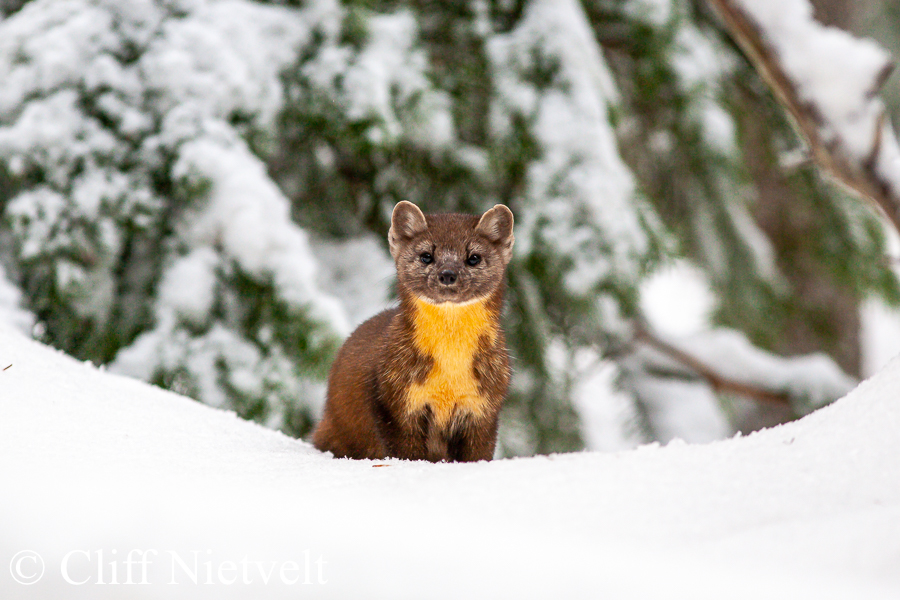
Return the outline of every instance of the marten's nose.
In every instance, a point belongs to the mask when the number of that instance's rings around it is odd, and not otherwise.
[[[445,269],[439,273],[438,278],[440,283],[444,285],[452,285],[456,283],[457,279],[457,272],[449,269]]]

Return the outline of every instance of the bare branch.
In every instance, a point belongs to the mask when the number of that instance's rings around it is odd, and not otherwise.
[[[881,209],[900,232],[900,145],[885,115],[883,106],[876,96],[893,67],[887,58],[875,68],[864,89],[846,89],[847,98],[857,103],[849,113],[861,125],[852,131],[872,130],[870,144],[863,152],[847,139],[847,123],[840,123],[824,107],[829,99],[816,96],[816,90],[804,85],[796,64],[789,68],[779,49],[776,37],[767,27],[775,29],[774,23],[760,23],[759,15],[771,13],[749,4],[758,0],[707,0],[721,17],[732,36],[741,47],[790,115],[809,148],[811,159],[834,178]],[[822,41],[833,41],[838,31],[810,22],[808,30]],[[859,44],[861,50],[872,50],[872,44],[841,35]],[[802,17],[812,20],[810,11],[796,11]],[[797,4],[795,0],[792,7],[802,9],[807,7]],[[788,45],[792,40],[779,40]]]

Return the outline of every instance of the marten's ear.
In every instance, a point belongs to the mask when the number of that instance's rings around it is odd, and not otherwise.
[[[492,242],[498,245],[504,262],[508,264],[512,256],[512,249],[514,242],[513,228],[514,222],[513,214],[507,206],[498,204],[483,214],[476,228],[476,233],[483,235]]]
[[[390,251],[393,257],[396,259],[399,248],[403,241],[411,238],[427,230],[427,225],[424,214],[418,207],[407,201],[402,201],[397,203],[393,210],[391,221],[391,226],[388,236]]]

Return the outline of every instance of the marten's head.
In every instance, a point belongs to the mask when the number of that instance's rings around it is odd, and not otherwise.
[[[394,207],[389,237],[390,250],[396,264],[399,286],[416,298],[436,304],[447,302],[460,303],[487,298],[502,285],[505,269],[511,258],[514,240],[513,229],[513,214],[506,206],[496,205],[482,215],[450,214],[424,215],[420,209],[410,202],[402,201]]]

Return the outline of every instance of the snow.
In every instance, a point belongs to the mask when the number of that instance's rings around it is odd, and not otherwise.
[[[40,282],[43,289],[55,284],[54,306],[60,313],[70,310],[102,329],[114,317],[127,338],[140,334],[116,355],[109,368],[131,375],[160,380],[218,406],[246,394],[273,404],[270,423],[278,427],[280,411],[314,406],[320,400],[322,374],[297,364],[297,354],[327,353],[334,340],[350,331],[346,313],[338,300],[319,289],[317,267],[307,234],[291,218],[289,201],[271,179],[262,160],[284,102],[283,75],[319,26],[340,26],[343,12],[335,0],[317,0],[297,9],[237,0],[112,1],[108,0],[34,0],[0,24],[0,152],[13,174],[39,183],[24,187],[6,206],[12,230],[10,264],[28,259],[50,265]],[[306,338],[282,345],[266,327],[249,333],[237,321],[236,310],[219,309],[237,294],[238,276],[273,290],[273,300],[294,319],[310,321]],[[152,303],[153,323],[139,322],[147,315],[141,303]],[[141,290],[129,300],[116,295],[124,289]],[[154,287],[151,298],[136,299]]]
[[[158,317],[159,321],[173,324],[180,319],[199,328],[208,318],[214,302],[216,280],[214,275],[219,259],[215,251],[208,247],[200,247],[175,261],[168,271],[160,285],[159,298],[157,303]]]
[[[798,421],[748,436],[699,446],[677,442],[615,453],[578,453],[469,464],[335,460],[298,441],[158,388],[94,369],[4,328],[0,333],[0,377],[0,480],[0,561],[11,565],[0,570],[0,593],[5,598],[284,598],[297,596],[327,598],[722,598],[896,598],[900,592],[900,440],[899,361],[895,361],[841,400]],[[45,566],[43,578],[29,586],[18,584],[12,575],[33,576],[37,565],[23,550],[38,552]]]
[[[641,313],[654,330],[667,337],[677,339],[688,337],[709,330],[711,326],[710,315],[714,307],[715,300],[707,277],[701,270],[684,260],[676,260],[660,269],[642,282],[640,286],[640,303]],[[900,312],[875,297],[864,301],[860,310],[861,324],[860,348],[862,357],[862,373],[865,378],[874,374],[900,353]],[[900,237],[891,229],[885,229],[890,241],[887,256],[900,255]]]
[[[692,334],[710,327],[710,315],[715,305],[715,298],[708,280],[703,271],[687,261],[677,260],[657,271],[642,282],[640,286],[640,306],[642,314],[652,325],[655,330],[670,336],[682,336]]]
[[[0,322],[17,330],[26,334],[30,333],[34,325],[34,316],[21,307],[21,292],[16,286],[11,283],[7,277],[5,269],[0,264]]]
[[[582,351],[580,358],[589,363],[577,379],[571,394],[572,402],[578,414],[585,447],[590,450],[613,451],[632,449],[640,445],[644,440],[636,425],[640,421],[633,397],[617,388],[616,382],[620,374],[620,370],[614,362],[600,359],[595,352]]]
[[[226,118],[236,113],[252,115],[262,128],[274,120],[282,104],[281,70],[295,58],[296,47],[309,33],[309,26],[296,13],[276,7],[262,7],[240,0],[227,0],[216,2],[196,2],[188,18],[167,19],[142,58],[140,67],[146,86],[156,94],[157,110],[164,114],[177,107],[182,108],[187,105],[199,115]]]
[[[896,307],[892,308],[878,298],[868,298],[863,304],[860,310],[860,328],[861,370],[864,377],[873,375],[892,359],[900,354],[900,312]],[[887,241],[886,257],[893,262],[892,269],[896,276],[900,277],[900,263],[896,257],[900,256],[900,233],[885,223],[884,228]]]
[[[630,377],[628,384],[640,400],[641,415],[632,396],[621,389],[622,368],[610,361],[601,359],[595,352],[584,351],[579,362],[583,365],[571,397],[579,416],[586,447],[591,450],[611,451],[630,449],[654,438],[664,442],[679,438],[692,443],[705,443],[730,437],[734,431],[715,394],[706,383],[654,353],[624,363]],[[705,273],[685,260],[676,260],[660,269],[641,283],[639,304],[642,316],[653,330],[670,339],[681,340],[711,330],[710,314],[716,302]],[[662,358],[665,368],[679,372],[679,377],[658,377],[645,372],[647,359],[652,366]],[[642,431],[641,422],[653,430]]]
[[[396,274],[396,268],[393,260],[387,250],[385,242],[373,235],[368,235],[339,241],[318,239],[312,241],[312,247],[319,266],[317,283],[321,289],[340,300],[349,319],[354,327],[388,307],[392,301],[390,293]]]
[[[875,299],[866,300],[860,312],[861,320],[861,329],[862,371],[864,375],[872,375],[893,358],[900,355],[900,312]]]
[[[827,146],[838,142],[854,161],[865,162],[876,149],[875,139],[883,134],[882,146],[885,156],[879,158],[878,167],[894,185],[900,180],[900,166],[894,158],[900,155],[895,136],[888,125],[880,123],[883,105],[877,94],[882,75],[890,64],[890,55],[872,40],[858,39],[836,28],[823,26],[814,20],[812,6],[808,0],[775,0],[755,1],[740,0],[739,4],[763,32],[777,54],[789,78],[796,84],[801,101],[814,106],[820,120],[819,128]]]
[[[181,145],[179,160],[172,169],[176,177],[191,180],[198,186],[203,180],[212,182],[208,203],[184,224],[184,239],[191,245],[210,248],[220,245],[224,254],[247,272],[261,279],[271,276],[280,296],[297,307],[309,302],[313,317],[330,325],[340,332],[349,333],[342,309],[334,299],[320,293],[315,286],[316,268],[306,233],[291,221],[289,202],[267,174],[265,165],[248,150],[243,142],[233,139],[223,131],[221,140],[215,135],[205,136]]]
[[[720,406],[720,402],[715,393],[705,381],[696,378],[654,377],[650,373],[642,372],[635,379],[634,390],[641,397],[642,410],[646,413],[648,422],[652,429],[652,437],[662,443],[668,443],[674,440],[681,440],[691,443],[707,443],[727,438],[734,434],[734,429]]]
[[[511,32],[490,37],[485,47],[492,65],[498,98],[492,107],[491,123],[498,136],[509,133],[513,115],[520,115],[530,124],[541,149],[542,157],[529,165],[526,190],[518,212],[516,254],[523,257],[546,243],[558,255],[572,257],[572,265],[563,278],[567,289],[578,296],[592,292],[601,283],[617,277],[632,279],[640,269],[640,258],[650,244],[641,219],[643,206],[635,197],[633,177],[620,156],[607,110],[619,100],[617,89],[581,6],[573,0],[556,1],[538,0],[528,4],[523,17]],[[532,81],[542,69],[549,72],[539,76],[553,79],[543,84]]]
[[[351,122],[362,123],[372,122],[365,135],[375,144],[392,145],[405,136],[423,148],[444,149],[456,142],[450,99],[445,92],[435,89],[429,79],[429,63],[427,55],[418,45],[418,25],[415,16],[408,10],[402,9],[390,14],[367,14],[365,45],[357,52],[342,40],[340,28],[341,15],[332,16],[335,27],[331,29],[316,56],[302,65],[302,73],[314,91],[320,91],[340,109],[340,114]]]
[[[877,174],[884,179],[893,191],[895,195],[900,194],[900,145],[897,141],[896,135],[890,123],[886,121],[882,124],[881,137],[882,140],[875,167]]]
[[[781,357],[759,349],[752,345],[743,333],[723,328],[714,330],[694,335],[679,341],[679,347],[705,364],[714,366],[717,373],[730,380],[743,382],[763,388],[786,392],[799,411],[817,408],[847,393],[856,385],[856,380],[846,375],[824,352],[792,357]]]
[[[632,448],[643,442],[681,439],[691,443],[706,443],[787,419],[793,414],[805,414],[843,396],[858,383],[843,371],[832,359],[821,353],[789,357],[779,356],[754,347],[742,332],[714,326],[710,318],[716,302],[707,275],[686,260],[675,260],[662,268],[640,284],[640,312],[648,330],[658,339],[683,352],[727,380],[787,397],[791,407],[773,407],[730,394],[718,395],[704,378],[682,363],[648,343],[636,343],[630,354],[619,358],[619,365],[609,364],[592,351],[585,351],[580,359],[572,399],[580,418],[587,449],[614,450]],[[879,369],[896,353],[888,355],[889,348],[897,348],[897,337],[891,338],[888,317],[867,310],[861,352]],[[634,394],[638,405],[629,408],[623,390]],[[871,327],[879,328],[879,336],[871,334]]]
[[[53,11],[40,10],[40,7],[29,6],[18,12],[15,19],[5,20],[4,35],[0,41],[0,72],[5,84],[0,92],[0,118],[7,118],[18,109],[27,97],[46,93],[77,81],[73,74],[82,72],[97,50],[115,50],[118,44],[110,24],[111,16],[103,9],[78,0],[60,0]]]
[[[628,16],[637,20],[643,21],[655,27],[663,27],[670,23],[674,12],[674,0],[633,0],[624,4],[623,9]]]

